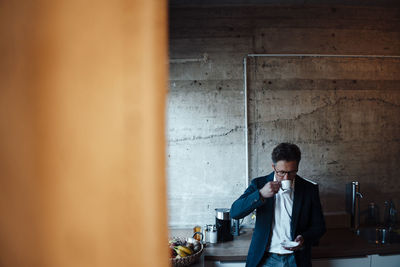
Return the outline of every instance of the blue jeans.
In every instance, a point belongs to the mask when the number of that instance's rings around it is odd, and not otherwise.
[[[258,266],[261,267],[297,267],[295,259],[294,253],[285,255],[280,255],[272,253],[266,253],[262,260]]]

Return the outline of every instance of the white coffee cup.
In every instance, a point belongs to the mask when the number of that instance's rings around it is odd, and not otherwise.
[[[292,181],[290,180],[282,180],[281,182],[281,186],[282,190],[286,190],[291,189]]]

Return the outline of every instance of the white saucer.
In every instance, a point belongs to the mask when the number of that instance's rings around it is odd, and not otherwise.
[[[287,248],[291,248],[295,247],[299,245],[299,242],[291,241],[285,241],[281,243],[282,247]]]

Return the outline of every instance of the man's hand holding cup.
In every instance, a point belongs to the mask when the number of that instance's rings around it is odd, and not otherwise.
[[[274,196],[279,190],[280,186],[280,182],[276,181],[271,181],[267,183],[259,190],[261,196],[264,198],[269,198]]]

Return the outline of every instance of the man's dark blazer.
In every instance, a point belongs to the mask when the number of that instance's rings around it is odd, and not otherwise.
[[[291,236],[293,241],[297,235],[302,235],[304,239],[303,248],[295,252],[296,263],[298,267],[311,266],[311,246],[316,243],[326,231],[324,218],[320,202],[318,186],[296,175],[295,184],[291,225]],[[261,260],[269,244],[271,237],[272,224],[274,213],[274,203],[275,197],[263,199],[260,195],[259,190],[268,182],[274,180],[274,171],[269,175],[253,179],[250,185],[246,190],[232,205],[230,212],[231,217],[235,219],[239,219],[246,216],[256,209],[256,222],[246,262],[246,267],[256,267]]]

